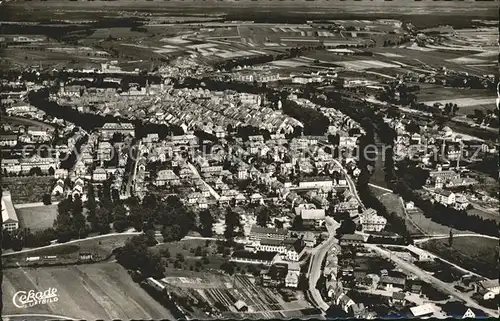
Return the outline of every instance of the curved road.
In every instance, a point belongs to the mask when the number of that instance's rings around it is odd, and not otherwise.
[[[354,196],[363,210],[367,210],[366,209],[358,194],[355,183],[354,182],[340,162],[334,158],[333,157],[333,162],[340,168],[344,175],[348,184],[350,191]],[[328,144],[323,142],[318,142],[318,144],[325,146],[333,150],[333,145]]]
[[[316,307],[320,308],[324,313],[329,309],[330,305],[324,301],[319,291],[316,287],[318,281],[320,277],[322,270],[322,264],[327,253],[337,244],[334,235],[335,235],[335,231],[340,225],[334,221],[327,221],[327,229],[329,233],[329,238],[312,250],[311,259],[308,273],[309,289],[310,297]]]
[[[434,235],[430,237],[420,239],[416,239],[415,238],[414,243],[423,243],[431,240],[440,239],[445,239],[449,237],[449,234],[442,234],[440,235]],[[498,240],[500,238],[493,236],[478,234],[469,234],[465,233],[467,234],[453,234],[453,238],[458,237],[479,237]]]
[[[376,252],[392,261],[398,265],[402,268],[412,273],[424,281],[431,284],[436,288],[457,298],[463,301],[468,305],[474,308],[484,311],[488,316],[493,317],[498,317],[498,312],[494,310],[486,308],[480,305],[476,302],[470,297],[463,293],[457,290],[451,285],[442,281],[422,270],[418,267],[413,264],[406,261],[400,258],[395,255],[391,255],[389,251],[383,249],[376,245],[372,244],[365,244],[365,246],[371,250]]]

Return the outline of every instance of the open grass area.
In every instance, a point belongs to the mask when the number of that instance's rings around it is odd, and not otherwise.
[[[425,249],[443,258],[464,268],[479,274],[493,279],[498,277],[498,272],[499,268],[498,261],[499,244],[498,240],[478,237],[454,237],[452,247],[448,247],[448,239],[431,240],[422,245]]]
[[[217,246],[215,241],[210,241],[194,239],[175,242],[163,243],[149,249],[154,253],[159,253],[163,257],[166,264],[169,268],[177,268],[185,270],[194,271],[219,270],[221,265],[229,260],[229,256],[225,258],[220,254],[217,254]],[[182,259],[178,259],[178,255],[182,255]],[[174,262],[179,261],[177,266]],[[197,254],[197,247],[199,251]]]
[[[441,234],[446,235],[449,233],[450,229],[456,234],[465,234],[463,233],[472,234],[476,234],[471,231],[463,231],[443,225],[433,221],[429,218],[425,217],[423,213],[420,209],[416,209],[408,211],[408,219],[415,225],[427,234],[430,235],[437,235]]]
[[[429,105],[432,105],[437,102],[444,104],[451,102],[452,103],[456,103],[459,108],[457,114],[464,115],[471,113],[476,109],[484,110],[493,109],[495,106],[495,94],[486,90],[476,89],[469,89],[451,88],[434,85],[420,85],[420,90],[417,94],[418,101]]]
[[[4,187],[11,192],[11,196],[13,204],[32,203],[41,202],[44,193],[50,193],[51,189],[55,182],[55,178],[52,176],[32,176],[28,177],[2,177],[2,187]]]
[[[101,319],[105,320],[120,319],[124,320],[135,319],[173,319],[170,312],[150,297],[138,284],[134,283],[126,270],[116,263],[99,263],[95,264],[64,267],[36,268],[17,268],[4,270],[3,293],[5,298],[3,311],[4,315],[25,313],[36,314],[57,314],[76,319],[96,320]],[[18,291],[28,291],[32,289],[36,291],[44,291],[50,288],[57,288],[58,301],[46,304],[41,304],[25,308],[19,308],[13,305],[11,298]]]
[[[393,193],[385,193],[378,197],[380,201],[386,208],[389,213],[394,212],[399,217],[405,220],[405,224],[408,231],[411,235],[422,235],[422,234],[410,220],[406,216],[405,210],[399,196]]]
[[[467,211],[468,215],[473,215],[478,216],[484,219],[491,219],[497,221],[495,222],[500,222],[500,215],[498,212],[498,208],[496,212],[492,211],[486,211],[479,208],[474,208]]]
[[[17,208],[16,213],[18,217],[21,228],[30,228],[32,232],[39,230],[43,230],[53,226],[54,220],[56,219],[58,212],[58,207],[56,204],[46,205],[30,207]]]

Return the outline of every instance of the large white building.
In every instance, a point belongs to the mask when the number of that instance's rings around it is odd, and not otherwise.
[[[6,231],[11,231],[15,230],[19,228],[19,223],[18,218],[11,200],[11,196],[9,191],[2,191],[1,205],[2,215],[3,229],[8,230]]]
[[[302,179],[299,183],[299,188],[303,188],[320,189],[318,188],[332,189],[333,187],[333,181],[330,177],[324,176],[319,176],[317,177],[310,177]]]
[[[135,130],[133,124],[129,123],[107,123],[105,124],[104,124],[101,130],[101,134],[103,139],[111,139],[115,133],[119,133],[125,136],[131,135],[129,136],[135,137]]]
[[[387,223],[387,219],[381,216],[377,215],[377,212],[372,208],[368,209],[360,215],[360,222],[364,231],[375,231],[379,232],[383,230],[385,227]]]

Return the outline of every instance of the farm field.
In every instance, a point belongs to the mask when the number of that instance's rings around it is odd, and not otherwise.
[[[498,278],[498,272],[499,268],[498,264],[499,240],[479,237],[463,237],[454,237],[451,249],[448,245],[448,239],[431,240],[422,245],[425,249],[445,259],[462,267],[492,279]]]
[[[21,228],[30,228],[34,232],[38,230],[43,230],[52,227],[58,213],[58,207],[55,203],[51,205],[45,205],[30,207],[16,208],[16,213],[18,217]]]
[[[3,313],[7,315],[14,314],[54,314],[66,316],[70,318],[92,320],[102,319],[106,320],[117,319],[127,320],[132,319],[173,319],[170,312],[149,296],[138,284],[134,283],[126,270],[116,263],[99,263],[88,265],[54,267],[39,269],[26,268],[4,269],[3,292],[5,298],[12,298],[17,291],[28,291],[32,289],[36,291],[44,291],[50,288],[57,288],[58,301],[25,308],[19,308],[13,305],[12,300],[4,300]]]
[[[418,101],[428,105],[432,105],[438,102],[444,105],[449,102],[456,103],[459,108],[457,114],[465,115],[473,112],[474,109],[481,109],[486,110],[495,108],[495,97],[494,93],[478,89],[470,89],[448,88],[440,86],[424,85],[426,86],[420,86],[420,90],[417,94]]]

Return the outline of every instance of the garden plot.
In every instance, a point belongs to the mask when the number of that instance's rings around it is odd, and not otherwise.
[[[183,38],[183,36],[175,36],[177,37],[165,38],[160,39],[160,41],[165,42],[171,43],[174,44],[186,44],[191,43],[190,41]]]

